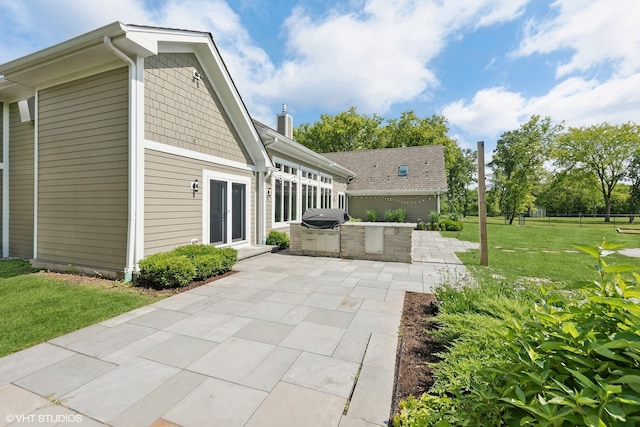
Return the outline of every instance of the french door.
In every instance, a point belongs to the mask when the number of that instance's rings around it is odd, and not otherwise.
[[[249,195],[247,189],[250,184],[250,180],[212,173],[205,176],[208,182],[208,201],[205,201],[204,220],[208,230],[204,230],[209,239],[208,243],[216,245],[227,245],[238,242],[248,241],[248,215],[247,208],[250,204],[248,199]]]

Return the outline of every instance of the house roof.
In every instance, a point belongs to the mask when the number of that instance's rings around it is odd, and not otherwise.
[[[214,42],[211,34],[207,32],[133,25],[115,22],[105,26],[50,47],[0,65],[0,100],[12,102],[33,96],[36,90],[74,80],[125,65],[124,61],[107,45],[111,44],[132,59],[148,57],[159,53],[186,52],[194,53],[204,69],[199,71],[203,72],[214,87],[223,106],[240,137],[244,143],[256,166],[264,168],[272,166],[270,160],[242,99]]]
[[[341,176],[345,178],[349,178],[354,176],[354,172],[324,156],[279,133],[275,130],[254,119],[253,121],[257,128],[259,134],[268,150],[285,155],[293,157],[302,161],[309,165],[330,172],[335,175]]]
[[[323,153],[323,156],[355,172],[355,177],[347,186],[348,193],[352,195],[383,195],[390,194],[401,195],[436,194],[446,191],[447,187],[443,147],[439,145],[423,146],[342,152]],[[399,176],[399,169],[401,165],[407,167],[406,176]]]

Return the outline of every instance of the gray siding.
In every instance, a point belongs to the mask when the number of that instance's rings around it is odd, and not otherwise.
[[[243,163],[252,164],[250,157],[228,118],[213,88],[194,54],[184,53],[167,53],[145,58],[145,138],[151,140]],[[200,71],[203,77],[200,82],[193,79],[193,69]]]
[[[202,240],[203,183],[199,192],[192,192],[188,186],[195,179],[202,180],[203,170],[207,170],[247,177],[251,177],[251,183],[246,190],[251,194],[251,206],[247,208],[247,214],[251,216],[251,238],[255,240],[256,214],[256,198],[253,191],[257,183],[251,171],[242,171],[232,168],[152,150],[145,150],[145,193],[144,238],[145,256],[160,252],[168,251],[178,246],[188,244],[194,239]]]
[[[128,69],[124,67],[43,90],[39,94],[39,142],[38,261],[97,267],[120,271],[124,269],[126,257],[128,202]]]
[[[18,103],[14,103],[10,105],[9,122],[9,210],[9,256],[29,259],[33,257],[34,205],[34,122],[21,123]]]
[[[436,196],[350,196],[348,199],[348,213],[353,217],[367,221],[366,211],[370,209],[376,210],[378,215],[378,221],[384,221],[384,215],[386,211],[393,209],[404,208],[407,213],[407,222],[417,222],[418,218],[425,222],[428,222],[430,212],[437,211],[437,201]]]

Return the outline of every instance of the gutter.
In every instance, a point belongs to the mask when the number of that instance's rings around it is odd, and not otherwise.
[[[128,141],[129,145],[128,150],[128,181],[129,185],[128,204],[128,209],[129,213],[128,217],[127,238],[126,261],[124,272],[124,280],[128,282],[133,280],[133,274],[136,270],[136,239],[137,217],[137,148],[138,144],[137,131],[137,86],[135,82],[137,71],[136,63],[125,54],[114,46],[110,36],[103,36],[103,44],[117,56],[129,65],[129,118]]]

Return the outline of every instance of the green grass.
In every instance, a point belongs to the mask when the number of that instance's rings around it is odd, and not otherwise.
[[[0,261],[0,336],[0,357],[128,311],[158,301],[157,297],[146,296],[126,287],[110,288],[95,286],[69,284],[33,273],[27,262],[15,260]]]
[[[575,250],[573,244],[597,245],[605,239],[610,242],[625,241],[627,248],[640,248],[640,234],[619,234],[613,224],[606,224],[600,217],[599,222],[583,222],[581,227],[578,218],[562,219],[554,218],[550,221],[546,218],[527,218],[524,225],[506,225],[503,218],[489,218],[487,226],[489,269],[481,268],[479,261],[479,251],[475,250],[457,254],[463,262],[476,276],[488,278],[502,275],[509,281],[516,281],[524,277],[541,278],[571,284],[595,279],[594,262],[590,257]],[[479,241],[478,217],[469,217],[464,220],[464,230],[460,232],[442,232],[443,236],[454,237],[475,242]],[[634,265],[640,269],[640,258],[631,258],[616,253],[607,258],[609,263]],[[618,221],[617,226],[628,226]]]

